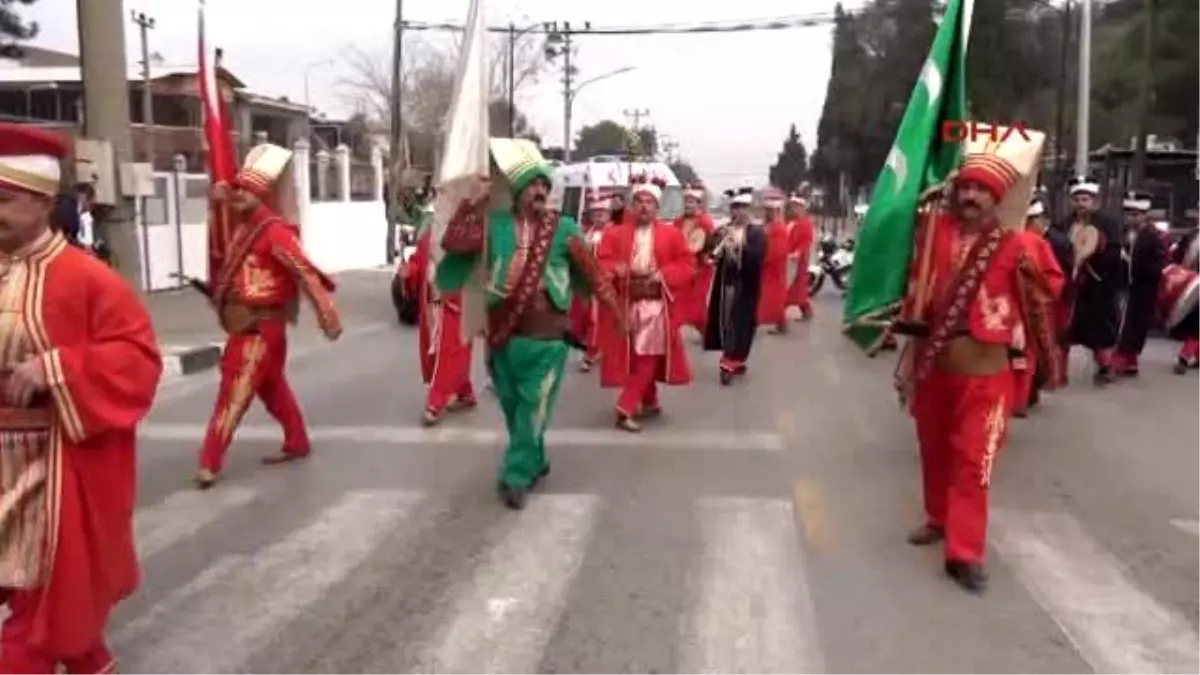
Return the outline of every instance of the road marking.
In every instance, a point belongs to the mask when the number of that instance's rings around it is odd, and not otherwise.
[[[197,392],[206,387],[215,385],[219,379],[219,367],[201,373],[170,378],[162,380],[154,402],[155,406],[174,401]],[[374,321],[347,328],[336,343],[320,340],[288,351],[288,364],[320,354],[345,344],[347,340],[354,340],[374,334],[389,328],[394,324],[384,321]]]
[[[255,498],[257,492],[247,487],[227,486],[210,494],[191,489],[178,491],[154,506],[137,509],[134,519],[135,538],[139,558],[144,559],[170,548],[179,542],[195,535],[199,530],[217,520],[226,513],[246,505]]]
[[[992,517],[992,540],[999,552],[1042,607],[1053,617],[1096,673],[1196,673],[1200,667],[1198,637],[1184,617],[1157,602],[1154,598],[1140,590],[1124,571],[1120,562],[1087,534],[1076,519],[1066,514],[995,510]]]
[[[1195,536],[1200,536],[1200,521],[1183,519],[1174,519],[1170,522],[1175,527]]]
[[[713,431],[685,432],[649,431],[636,435],[617,430],[578,428],[549,430],[546,441],[552,445],[585,447],[614,446],[660,449],[778,452],[783,449],[783,437],[776,433],[733,433]],[[404,445],[473,445],[496,446],[507,441],[506,431],[496,429],[439,427],[431,429],[415,426],[330,425],[310,427],[309,436],[314,441],[325,443],[330,442],[369,443]],[[205,426],[198,424],[149,423],[139,427],[139,439],[143,441],[199,441],[205,433]],[[275,425],[240,425],[235,438],[260,442],[274,442],[282,438],[280,429]]]
[[[287,538],[250,556],[231,556],[223,558],[119,632],[118,644],[127,643],[123,651],[124,668],[132,672],[236,672],[270,638],[349,574],[420,501],[420,493],[400,491],[353,491]]]
[[[536,495],[503,538],[492,547],[469,581],[457,588],[448,604],[452,609],[453,618],[428,651],[419,656],[412,672],[495,673],[537,673],[544,651],[565,608],[568,589],[580,569],[594,527],[599,499],[588,495]]]
[[[833,541],[828,522],[822,490],[816,482],[805,479],[800,479],[795,482],[793,492],[793,502],[802,524],[805,536],[813,550],[820,554],[829,554],[833,548]]]
[[[700,501],[696,514],[703,536],[703,575],[695,609],[681,622],[681,672],[702,673],[819,673],[825,670],[814,630],[815,623],[805,573],[796,543],[792,509],[788,501],[741,498],[711,498]]]

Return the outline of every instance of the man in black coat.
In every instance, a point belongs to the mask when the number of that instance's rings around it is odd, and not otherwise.
[[[750,223],[750,210],[753,194],[753,188],[744,188],[737,192],[729,191],[731,218],[729,224],[716,230],[710,238],[708,254],[714,262],[714,277],[710,292],[704,338],[704,350],[709,351],[720,351],[719,374],[721,383],[726,385],[746,372],[746,364],[758,327],[757,312],[761,288],[762,266],[766,248],[766,239],[761,227]]]
[[[1075,241],[1073,230],[1090,225],[1097,229],[1098,243],[1093,253],[1075,261],[1074,275],[1069,285],[1072,299],[1072,313],[1069,330],[1069,344],[1081,346],[1091,351],[1095,368],[1093,382],[1100,387],[1113,381],[1112,363],[1120,326],[1119,298],[1127,286],[1127,267],[1122,256],[1124,236],[1120,224],[1114,219],[1098,210],[1100,188],[1098,184],[1078,178],[1070,187],[1072,213],[1056,227]]]
[[[1115,374],[1135,377],[1139,371],[1138,360],[1146,342],[1148,334],[1155,324],[1155,315],[1159,286],[1168,255],[1165,243],[1148,215],[1152,205],[1150,193],[1130,192],[1123,201],[1126,223],[1129,229],[1128,243],[1129,277],[1129,287],[1114,366]]]

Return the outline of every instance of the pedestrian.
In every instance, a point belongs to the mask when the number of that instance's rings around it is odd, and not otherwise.
[[[788,332],[786,314],[788,287],[788,264],[792,248],[788,237],[788,225],[783,216],[784,198],[782,191],[775,188],[767,188],[763,194],[763,203],[765,214],[763,226],[766,244],[766,250],[762,268],[762,278],[758,312],[758,322],[762,325],[770,326],[770,333],[781,334]]]
[[[762,267],[766,249],[766,242],[762,229],[751,225],[750,218],[753,188],[745,188],[740,191],[727,191],[731,218],[728,224],[715,232],[705,253],[715,266],[714,281],[708,301],[708,313],[704,344],[705,351],[721,351],[718,367],[721,384],[727,385],[746,372],[748,359],[758,326],[757,312],[762,281]]]
[[[625,221],[605,230],[597,252],[598,263],[608,276],[613,279],[619,302],[629,316],[630,330],[622,330],[611,309],[602,308],[599,315],[600,381],[602,387],[621,389],[615,407],[615,425],[628,432],[640,432],[639,419],[658,417],[661,413],[657,382],[679,387],[692,381],[692,371],[681,333],[682,319],[677,300],[692,285],[695,275],[695,258],[679,229],[658,217],[665,182],[643,175],[634,178],[631,188],[631,207]]]
[[[707,192],[701,183],[693,183],[684,189],[684,212],[675,221],[695,258],[695,275],[691,283],[684,287],[675,302],[679,308],[681,324],[691,326],[703,337],[708,313],[708,300],[714,272],[712,262],[705,253],[705,247],[716,227],[706,208]]]
[[[163,367],[150,317],[134,289],[118,274],[53,231],[50,218],[68,148],[63,138],[32,126],[0,123],[0,345],[0,388],[5,399],[0,407],[0,499],[5,527],[0,531],[0,600],[10,612],[0,629],[0,673],[111,673],[116,665],[103,637],[112,609],[138,587],[139,571],[133,537],[133,512],[136,499],[136,427],[151,407]]]
[[[796,270],[788,289],[787,298],[787,307],[798,307],[801,320],[810,320],[814,315],[809,290],[809,268],[815,235],[815,228],[811,218],[807,211],[807,200],[799,194],[794,193],[789,197],[790,215],[790,223],[788,233],[790,259],[795,261]]]
[[[406,272],[413,280],[413,285],[418,288],[419,308],[419,329],[418,350],[423,382],[427,385],[422,423],[426,427],[436,426],[446,412],[458,412],[475,408],[477,401],[470,375],[474,337],[463,334],[463,308],[461,291],[439,292],[433,281],[434,269],[429,259],[433,227],[424,227],[413,255],[408,261]]]
[[[1112,381],[1113,352],[1117,344],[1120,320],[1119,297],[1127,286],[1127,271],[1122,259],[1123,236],[1119,224],[1099,209],[1100,186],[1096,183],[1078,177],[1070,187],[1073,214],[1058,227],[1069,236],[1076,249],[1075,267],[1071,275],[1072,312],[1069,341],[1071,345],[1083,346],[1091,352],[1095,367],[1093,381],[1096,386],[1104,386]]]
[[[315,309],[317,322],[327,339],[338,339],[343,328],[333,297],[335,284],[304,255],[299,238],[297,203],[292,183],[292,151],[270,144],[262,144],[252,148],[232,185],[215,187],[214,198],[227,201],[236,223],[229,247],[218,256],[225,262],[208,285],[192,279],[192,285],[205,290],[228,336],[220,360],[220,384],[199,457],[199,469],[194,480],[200,489],[212,488],[219,476],[233,435],[256,395],[284,429],[282,451],[262,459],[265,464],[276,464],[308,457],[311,447],[300,407],[286,377],[288,323],[295,322],[299,296],[303,292]]]
[[[575,338],[584,348],[584,356],[580,364],[580,372],[590,372],[599,360],[599,352],[597,340],[598,304],[594,298],[581,294],[576,294],[572,301],[570,312],[572,332]],[[611,194],[604,192],[597,192],[589,197],[587,214],[582,229],[582,233],[593,256],[605,230],[611,223]]]
[[[1113,367],[1115,375],[1130,377],[1139,375],[1139,358],[1144,348],[1150,331],[1156,325],[1156,308],[1159,287],[1163,271],[1168,262],[1167,247],[1149,216],[1152,204],[1151,194],[1143,192],[1130,192],[1123,201],[1128,234],[1126,239],[1129,276],[1129,285]]]
[[[1028,312],[1041,312],[1041,325],[1055,326],[1055,313],[1065,282],[1065,276],[1059,264],[1052,246],[1044,235],[1047,228],[1044,202],[1034,196],[1026,212],[1024,226],[1017,235],[1023,248],[1024,261],[1029,265],[1029,273],[1037,282],[1022,299],[1022,303]],[[1035,341],[1029,339],[1027,328],[1021,321],[1014,339],[1013,369],[1014,389],[1012,400],[1012,412],[1015,417],[1025,417],[1029,408],[1038,405],[1040,398],[1040,390],[1047,385],[1048,371],[1061,363],[1058,352],[1041,353]],[[1048,360],[1053,360],[1053,366],[1045,365]]]
[[[466,291],[468,285],[479,283],[481,267],[487,284],[470,289],[486,294],[488,367],[509,437],[497,480],[498,495],[508,508],[518,510],[525,507],[527,496],[549,472],[544,435],[552,417],[568,352],[570,321],[567,314],[574,292],[594,292],[602,303],[616,311],[616,299],[610,286],[599,270],[576,223],[568,217],[547,218],[547,204],[552,179],[551,170],[536,147],[525,139],[492,139],[491,154],[511,197],[511,204],[498,201],[485,218],[487,196],[473,204],[464,202],[450,219],[441,242],[446,253],[437,270],[437,285],[442,292]]]
[[[945,197],[946,205],[921,221],[913,240],[917,243],[903,315],[914,319],[895,328],[914,338],[903,356],[898,383],[916,423],[921,459],[925,522],[907,537],[911,544],[921,546],[944,541],[945,572],[969,592],[983,592],[987,582],[985,559],[989,493],[994,465],[1006,441],[1012,383],[1008,352],[1018,325],[1022,325],[1043,354],[1049,354],[1053,338],[1051,327],[1039,321],[1045,318],[1021,305],[1029,290],[1028,266],[1020,263],[1025,251],[1015,232],[1026,209],[1040,159],[1041,133],[1030,142],[1021,135],[1005,135],[1005,141],[968,144],[959,170]],[[1000,222],[998,214],[1016,211],[1017,222]]]

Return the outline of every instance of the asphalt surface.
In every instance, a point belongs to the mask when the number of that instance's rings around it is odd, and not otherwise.
[[[253,410],[232,450],[222,483],[202,494],[188,484],[215,387],[212,374],[186,377],[166,384],[140,436],[141,495],[136,527],[144,565],[144,586],[116,612],[108,634],[125,672],[1197,672],[1198,376],[1170,374],[1174,344],[1152,342],[1140,378],[1099,392],[1084,380],[1085,363],[1076,363],[1076,383],[1016,425],[994,478],[989,593],[968,596],[942,576],[938,551],[911,549],[903,537],[920,520],[919,477],[911,422],[898,411],[890,386],[893,358],[866,359],[837,333],[838,297],[827,288],[817,300],[818,319],[783,337],[761,334],[746,380],[726,389],[717,384],[714,356],[693,351],[697,382],[665,393],[666,416],[635,436],[610,428],[614,392],[599,390],[594,376],[571,372],[560,398],[549,445],[554,471],[523,513],[503,509],[492,488],[504,429],[492,400],[429,431],[417,426],[423,403],[413,330],[395,325],[384,273],[355,280],[344,302],[354,305],[343,341],[324,346],[308,328],[298,331],[290,372],[317,447],[305,463],[265,468],[257,460],[277,448],[280,433],[260,409]]]

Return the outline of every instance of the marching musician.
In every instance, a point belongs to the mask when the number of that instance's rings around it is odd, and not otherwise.
[[[1200,320],[1195,311],[1196,289],[1196,276],[1200,271],[1200,228],[1193,227],[1175,246],[1171,252],[1171,264],[1164,271],[1160,294],[1160,314],[1170,336],[1184,342],[1177,356],[1175,372],[1180,375],[1191,369],[1200,368]],[[1192,309],[1187,310],[1190,301]]]
[[[815,237],[815,228],[811,218],[807,212],[807,200],[799,194],[793,193],[789,198],[789,257],[796,261],[796,272],[789,286],[787,296],[787,307],[796,306],[801,314],[801,320],[812,319],[813,313],[809,290],[809,267],[812,249]]]
[[[1048,229],[1045,217],[1045,206],[1040,198],[1034,197],[1027,210],[1025,226],[1018,235],[1025,256],[1038,273],[1036,277],[1041,283],[1040,294],[1022,299],[1026,303],[1040,302],[1044,313],[1048,318],[1057,315],[1057,308],[1066,279],[1060,261],[1060,255],[1046,235]],[[1046,386],[1048,375],[1046,367],[1039,367],[1038,363],[1051,359],[1061,363],[1058,353],[1043,355],[1038,353],[1036,344],[1029,340],[1025,326],[1022,321],[1014,341],[1016,356],[1013,361],[1014,383],[1013,414],[1018,417],[1025,417],[1028,408],[1039,404],[1040,390]],[[1062,382],[1049,383],[1056,386]]]
[[[714,267],[714,280],[709,297],[704,346],[705,351],[720,351],[719,373],[721,384],[729,385],[735,377],[744,374],[758,325],[757,312],[762,281],[762,266],[767,244],[762,229],[751,225],[750,212],[754,188],[744,188],[738,191],[727,191],[731,216],[730,222],[712,234],[705,255]]]
[[[623,330],[609,308],[601,308],[598,335],[601,354],[600,379],[601,387],[622,389],[615,407],[616,427],[631,432],[640,432],[639,418],[656,417],[661,414],[657,383],[677,386],[689,384],[692,379],[691,367],[681,334],[676,300],[694,280],[695,258],[678,228],[658,218],[664,183],[661,179],[637,175],[631,188],[631,208],[625,222],[615,224],[606,229],[597,251],[597,260],[602,270],[612,279],[619,299],[618,304],[628,318],[629,330]]]
[[[1098,387],[1111,382],[1113,352],[1117,343],[1120,317],[1118,309],[1119,297],[1127,285],[1122,253],[1123,237],[1119,223],[1098,210],[1100,189],[1097,183],[1080,178],[1072,182],[1070,189],[1072,214],[1059,227],[1071,239],[1077,256],[1071,278],[1072,310],[1069,344],[1083,346],[1091,351],[1096,368],[1093,380]]]
[[[1030,264],[1016,232],[1027,210],[1045,135],[1029,131],[1030,139],[1012,133],[999,143],[988,139],[968,143],[961,166],[942,202],[922,213],[914,239],[916,246],[902,316],[893,329],[914,338],[903,355],[897,384],[915,419],[920,448],[926,523],[909,534],[909,542],[917,547],[944,541],[945,572],[968,592],[982,592],[986,586],[985,558],[989,491],[994,464],[1006,441],[1012,383],[1008,351],[1019,322],[1043,355],[1048,354],[1053,340],[1046,316],[1035,306],[1025,306],[1023,299],[1037,293],[1036,268]]]
[[[1128,236],[1127,241],[1129,272],[1129,286],[1116,354],[1113,361],[1114,372],[1118,375],[1135,376],[1139,373],[1138,360],[1156,320],[1156,305],[1160,280],[1167,261],[1166,245],[1149,216],[1152,204],[1151,195],[1143,192],[1131,192],[1122,200]]]
[[[572,301],[570,312],[572,332],[577,342],[584,346],[585,354],[580,366],[580,372],[590,372],[599,358],[599,352],[596,339],[597,305],[595,298],[576,293]],[[596,192],[589,196],[588,207],[581,231],[593,255],[605,230],[611,224],[611,194],[603,192]]]
[[[704,336],[709,292],[713,277],[713,265],[704,253],[705,246],[715,228],[713,221],[706,209],[707,194],[705,188],[699,183],[693,183],[684,189],[684,213],[674,222],[686,239],[689,249],[696,257],[696,275],[692,282],[676,300],[682,325],[688,325]]]
[[[782,334],[787,332],[786,312],[788,288],[787,278],[789,255],[791,251],[788,233],[788,225],[783,216],[785,202],[783,192],[774,187],[767,187],[763,193],[763,205],[765,213],[763,226],[766,246],[762,268],[762,278],[758,311],[758,323],[770,326],[770,333]]]

